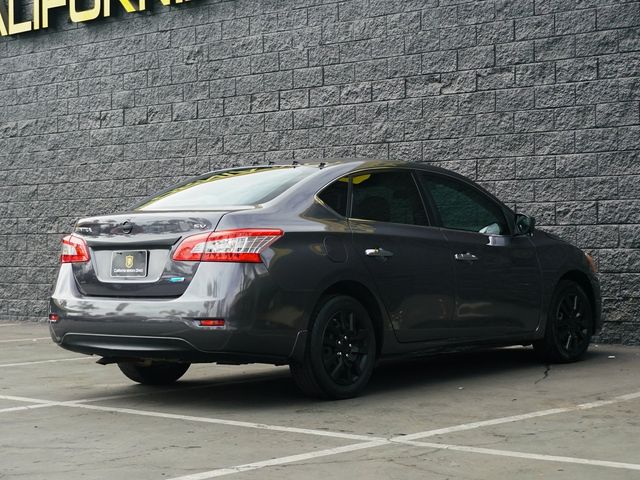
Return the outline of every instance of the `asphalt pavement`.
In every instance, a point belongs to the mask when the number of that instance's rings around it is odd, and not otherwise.
[[[114,365],[96,365],[96,359],[61,350],[49,338],[47,324],[0,324],[0,479],[137,479],[201,480],[223,476],[239,479],[432,479],[640,479],[640,347],[593,345],[585,360],[574,364],[545,366],[538,361],[530,348],[512,348],[381,363],[361,398],[341,401],[320,401],[304,397],[290,380],[288,368],[257,365],[236,366],[196,365],[174,386],[152,388],[131,383]]]

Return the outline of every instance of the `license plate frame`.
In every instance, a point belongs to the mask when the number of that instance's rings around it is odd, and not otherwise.
[[[148,251],[144,250],[123,250],[119,251],[113,251],[111,257],[110,276],[113,278],[143,278],[147,276],[148,270]]]

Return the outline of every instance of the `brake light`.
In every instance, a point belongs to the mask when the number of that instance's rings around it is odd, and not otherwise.
[[[198,234],[185,238],[178,246],[173,255],[173,260],[182,261],[231,262],[261,263],[260,254],[270,245],[283,235],[282,229],[240,229]]]
[[[62,250],[60,258],[61,263],[67,263],[86,262],[90,260],[89,250],[85,241],[81,238],[74,235],[67,235],[62,240]]]

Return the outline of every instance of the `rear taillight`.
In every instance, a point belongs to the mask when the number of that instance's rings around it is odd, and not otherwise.
[[[86,243],[82,238],[72,235],[67,235],[62,240],[62,250],[60,258],[61,263],[67,263],[86,262],[90,260],[89,250]]]
[[[282,229],[240,229],[198,234],[185,238],[178,246],[173,255],[173,260],[182,261],[229,262],[237,262],[260,263],[261,259],[260,254],[275,241],[283,235]]]

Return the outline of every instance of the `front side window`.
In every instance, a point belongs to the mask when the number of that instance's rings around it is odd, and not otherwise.
[[[388,171],[386,172],[374,172],[362,174],[357,174],[352,177],[352,218],[393,223],[415,225],[428,225],[427,218],[418,190],[410,172],[406,171]]]
[[[421,173],[417,176],[421,184],[429,193],[440,218],[442,227],[450,229],[496,235],[508,233],[508,227],[502,209],[493,201],[471,186],[453,179]]]
[[[305,166],[278,166],[276,167],[261,167],[238,169],[216,172],[210,175],[188,181],[158,195],[152,198],[136,208],[136,210],[147,211],[213,210],[227,207],[256,205],[272,200],[301,180],[316,172],[318,168]]]

